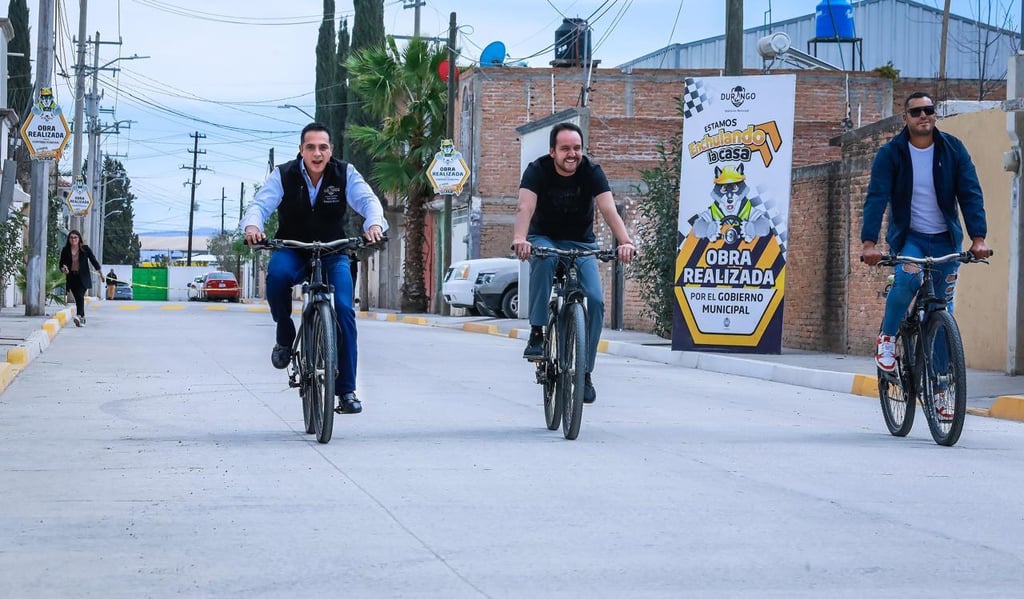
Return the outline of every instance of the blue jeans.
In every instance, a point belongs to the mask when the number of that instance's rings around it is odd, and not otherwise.
[[[357,341],[355,317],[353,306],[353,283],[348,256],[343,254],[333,254],[321,258],[324,281],[334,286],[334,306],[341,329],[337,344],[338,374],[335,383],[335,393],[339,395],[354,391],[357,360]],[[296,335],[296,329],[292,317],[292,306],[291,291],[293,286],[302,283],[307,276],[308,259],[299,252],[290,248],[276,249],[269,262],[266,275],[267,299],[272,318],[276,324],[276,343],[286,347],[291,347]]]
[[[916,265],[898,265],[895,269],[894,281],[886,299],[886,308],[881,327],[882,335],[894,335],[898,332],[900,323],[906,314],[917,291],[923,283],[922,267],[916,267],[918,272],[906,272],[906,268],[915,268]],[[921,258],[927,256],[936,257],[960,251],[954,245],[948,233],[934,234],[923,234],[912,230],[908,233],[904,247],[897,253],[901,255]],[[959,261],[934,266],[933,271],[933,289],[936,296],[946,298],[948,311],[952,313],[956,277]]]
[[[577,259],[580,275],[580,280],[587,302],[588,373],[593,370],[602,329],[605,308],[597,257],[592,256]],[[529,318],[531,326],[546,326],[548,319],[548,305],[558,257],[531,257],[530,261]],[[589,250],[598,248],[597,244],[560,240],[553,240],[545,236],[532,235],[527,238],[532,245],[540,247],[551,247],[564,250],[576,249]]]

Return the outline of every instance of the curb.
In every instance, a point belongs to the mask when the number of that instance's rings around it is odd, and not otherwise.
[[[43,322],[40,329],[30,334],[23,343],[18,345],[7,351],[7,358],[5,362],[0,362],[0,395],[4,392],[18,374],[34,359],[49,347],[52,340],[56,335],[72,318],[72,308],[65,308]]]
[[[601,339],[598,346],[599,353],[708,371],[748,377],[802,387],[857,395],[878,400],[878,381],[876,376],[831,371],[779,364],[767,363],[735,356],[709,353],[677,351],[667,352],[661,348],[611,340]],[[1024,396],[999,396],[989,409],[968,408],[969,414],[1024,422]],[[529,329],[513,328],[504,334],[498,325],[470,322],[457,327],[465,331],[526,340],[529,335]],[[403,316],[399,314],[362,311],[357,313],[357,317],[377,320],[429,326],[444,327],[444,325],[425,317]]]

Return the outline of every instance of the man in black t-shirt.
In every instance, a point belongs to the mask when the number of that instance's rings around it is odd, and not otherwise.
[[[628,232],[616,209],[608,181],[601,167],[584,156],[582,131],[576,124],[565,122],[553,127],[550,134],[548,155],[542,156],[528,165],[522,176],[512,246],[518,258],[522,260],[530,259],[529,318],[532,331],[523,357],[533,361],[543,356],[543,328],[547,320],[547,306],[557,258],[530,258],[532,245],[565,249],[598,249],[593,229],[596,206],[619,242],[618,259],[627,265],[636,253]],[[588,360],[584,398],[585,403],[595,402],[596,394],[591,378],[604,318],[604,298],[596,256],[579,260],[582,287],[587,298]]]

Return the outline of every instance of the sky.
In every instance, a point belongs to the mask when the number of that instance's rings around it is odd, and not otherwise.
[[[322,0],[263,2],[245,0],[91,0],[86,9],[87,37],[101,40],[99,64],[109,66],[99,74],[101,119],[108,124],[121,121],[120,134],[105,134],[102,139],[102,150],[123,163],[133,185],[136,233],[187,231],[191,188],[185,184],[191,176],[193,137],[200,133],[198,164],[209,169],[197,173],[195,229],[221,229],[233,230],[237,224],[242,183],[245,203],[252,198],[253,186],[266,178],[271,147],[278,164],[296,155],[300,131],[314,111],[315,49],[323,7]],[[590,18],[592,51],[602,68],[613,67],[675,43],[685,43],[723,34],[725,27],[725,0],[426,0],[420,14],[420,35],[446,39],[450,13],[455,12],[459,29],[460,67],[471,65],[491,42],[502,41],[510,62],[525,61],[529,67],[546,67],[553,56],[554,33],[565,17]],[[69,121],[74,115],[74,65],[82,0],[57,0],[57,52],[53,87],[58,101]],[[779,21],[812,13],[819,0],[744,0],[744,28],[762,25],[769,19]],[[414,34],[414,10],[403,6],[411,0],[385,0],[385,32],[397,36]],[[34,58],[37,54],[38,0],[28,0]],[[952,0],[952,12],[973,17],[980,0]],[[1019,0],[983,0],[1009,9],[1015,30],[1020,13]],[[348,18],[350,32],[354,13],[351,0],[336,0],[336,17]],[[59,168],[70,173],[73,149],[69,144]],[[923,4],[942,9],[943,0],[919,0]]]

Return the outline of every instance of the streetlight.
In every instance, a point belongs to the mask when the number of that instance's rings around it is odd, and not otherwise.
[[[278,108],[292,108],[297,110],[301,112],[312,120],[316,122],[316,118],[312,115],[311,115],[303,109],[295,105],[291,104],[286,104],[282,105],[279,105]]]

